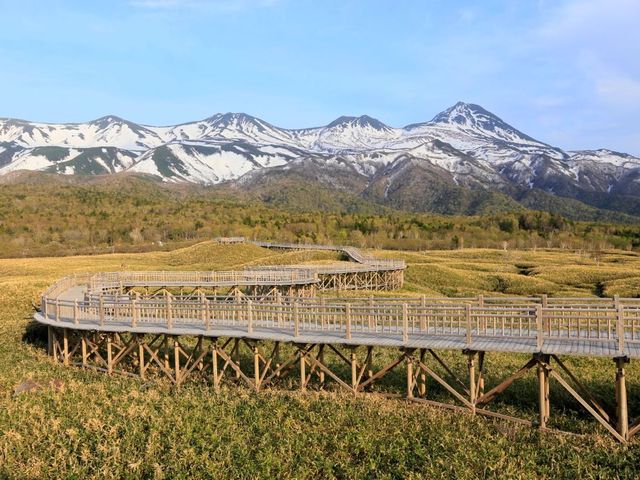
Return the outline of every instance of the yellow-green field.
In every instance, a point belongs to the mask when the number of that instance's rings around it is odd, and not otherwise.
[[[60,277],[75,272],[133,269],[197,270],[241,268],[248,265],[337,261],[334,253],[308,252],[274,252],[250,245],[226,246],[204,243],[174,252],[50,258],[0,260],[0,478],[332,478],[634,478],[640,476],[640,438],[625,447],[617,444],[572,400],[552,383],[552,425],[573,431],[581,435],[542,433],[525,426],[408,403],[375,395],[354,396],[336,391],[300,393],[283,387],[258,394],[227,384],[220,394],[214,394],[208,384],[192,383],[176,389],[162,381],[143,383],[136,379],[100,374],[54,364],[46,355],[44,331],[29,324],[40,291]],[[495,292],[512,295],[550,294],[555,296],[640,295],[640,256],[631,252],[607,252],[594,257],[562,251],[465,250],[418,252],[370,252],[384,257],[403,258],[408,262],[405,290],[398,293],[464,296]],[[614,368],[611,360],[568,359],[570,366],[605,403],[612,404]],[[533,419],[537,414],[536,380],[528,377],[516,383],[491,409]],[[524,362],[522,355],[487,355],[487,382],[489,387]],[[633,362],[628,369],[630,416],[640,416],[640,370]],[[400,371],[375,387],[380,391],[402,391],[403,375]],[[14,387],[29,377],[47,388],[14,396]],[[444,355],[456,367],[462,367],[462,356],[456,351]],[[447,401],[446,394],[434,386],[431,392],[436,399]],[[374,360],[380,364],[393,353],[382,351]],[[54,379],[63,383],[61,390],[46,386]]]

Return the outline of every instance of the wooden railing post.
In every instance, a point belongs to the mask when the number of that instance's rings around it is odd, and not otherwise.
[[[79,322],[78,307],[78,301],[76,300],[74,300],[74,307],[73,311],[74,319],[74,324],[76,324],[76,326]]]
[[[280,291],[276,292],[277,318],[278,326],[281,327],[283,326],[282,295]]]
[[[467,347],[470,347],[472,342],[472,332],[471,309],[471,305],[467,303],[466,305],[465,303],[465,312],[466,334],[466,341]]]
[[[408,305],[407,303],[403,303],[402,307],[402,311],[403,333],[403,342],[407,342],[408,341],[409,331],[409,324]]]
[[[101,293],[100,292],[99,303],[99,312],[100,326],[104,326],[105,317],[104,302],[103,294]]]
[[[540,352],[542,349],[544,338],[543,309],[542,305],[536,305],[535,309],[536,327],[536,334],[537,348]]]
[[[624,354],[625,342],[625,334],[624,315],[623,304],[618,303],[616,310],[616,325],[618,341],[618,349],[620,354]]]
[[[345,306],[346,327],[346,337],[347,339],[351,339],[351,305],[348,303],[346,303]]]
[[[172,302],[170,294],[167,294],[165,299],[166,305],[166,313],[167,327],[170,331],[171,330],[173,326],[172,309]]]
[[[482,308],[483,306],[484,308],[484,296],[483,294],[479,294],[478,297],[478,307]]]
[[[247,320],[248,324],[247,327],[247,331],[249,334],[253,333],[253,303],[251,299],[247,300]]]
[[[204,297],[204,316],[205,316],[204,320],[205,330],[208,331],[210,330],[210,316],[211,318],[210,312],[210,304],[208,299]]]
[[[295,301],[293,305],[294,326],[294,336],[297,337],[299,336],[299,306],[297,301]]]
[[[133,299],[131,302],[132,308],[132,321],[131,325],[135,328],[137,326],[138,316],[139,315],[138,308],[138,304],[137,300]]]

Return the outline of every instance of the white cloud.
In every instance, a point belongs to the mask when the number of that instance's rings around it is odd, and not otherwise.
[[[640,81],[630,78],[621,76],[598,79],[596,86],[597,92],[601,98],[611,103],[629,107],[635,110],[640,102]]]
[[[597,98],[602,104],[617,108],[629,106],[634,101],[636,105],[640,100],[640,30],[637,26],[640,19],[640,2],[636,0],[570,0],[564,3],[540,7],[548,13],[547,20],[539,28],[537,32],[539,40],[546,50],[562,61],[570,69],[577,73],[593,98]]]

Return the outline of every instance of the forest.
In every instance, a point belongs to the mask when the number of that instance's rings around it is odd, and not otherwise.
[[[274,240],[294,242],[348,244],[363,247],[410,250],[479,248],[520,249],[555,248],[598,252],[610,248],[632,250],[640,248],[640,225],[573,221],[556,214],[536,211],[526,211],[478,216],[451,216],[411,213],[388,209],[373,211],[337,207],[326,210],[296,208],[295,204],[276,207],[252,198],[235,197],[205,188],[187,189],[134,180],[119,185],[101,184],[94,185],[21,183],[3,185],[0,191],[0,255],[4,257],[20,257],[160,250],[193,243],[219,236],[244,236],[251,239]]]

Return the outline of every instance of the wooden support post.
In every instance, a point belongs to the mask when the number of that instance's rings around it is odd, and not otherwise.
[[[627,393],[625,375],[625,370],[624,366],[629,360],[625,357],[619,357],[614,360],[616,364],[616,389],[617,430],[621,437],[627,440],[629,427],[628,414]]]
[[[212,364],[213,382],[214,390],[216,393],[219,392],[220,384],[220,379],[218,369],[218,350],[217,340],[214,339],[213,343],[211,345]]]
[[[70,362],[69,346],[68,335],[68,329],[64,328],[63,331],[63,361],[64,365],[68,366]]]
[[[546,426],[549,416],[548,407],[548,372],[545,363],[542,361],[538,361],[537,369],[539,388],[539,427],[543,430]]]
[[[351,367],[351,385],[354,392],[357,392],[358,383],[357,360],[355,350],[355,346],[351,351],[350,359]]]
[[[480,396],[484,395],[485,390],[484,369],[484,364],[485,352],[481,350],[478,354],[478,368],[479,366],[477,389],[476,400]]]
[[[47,346],[47,351],[48,355],[53,357],[54,355],[54,333],[53,328],[55,327],[49,326],[47,328],[48,335]]]
[[[234,344],[232,352],[232,359],[237,366],[239,368],[235,369],[235,377],[238,382],[241,378],[240,371],[241,373],[240,358],[240,339],[236,338],[234,340]]]
[[[324,359],[324,345],[320,345],[319,348],[318,355],[317,359],[320,364],[323,365],[325,364]],[[324,388],[325,378],[325,373],[324,371],[321,367],[319,370],[319,382],[322,388],[323,386]]]
[[[86,368],[88,364],[87,346],[86,333],[87,332],[81,332],[81,344],[82,364],[83,368]]]
[[[253,347],[254,359],[254,380],[256,392],[260,390],[261,379],[260,370],[260,355],[259,350],[257,345]]]
[[[413,364],[413,359],[410,355],[406,357],[407,369],[407,398],[411,399],[414,397],[413,392],[414,383]]]
[[[365,365],[366,370],[366,374],[367,378],[371,378],[373,375],[372,362],[373,364],[373,348],[375,348],[371,346],[367,346],[366,367]]]
[[[550,380],[549,369],[545,368],[544,388],[545,396],[545,405],[546,421],[548,422],[550,418],[551,413],[550,406]],[[544,355],[544,360],[547,365],[550,365],[550,355]]]
[[[108,374],[112,374],[113,372],[113,360],[112,341],[112,337],[111,333],[107,333],[107,366]]]
[[[143,381],[145,378],[145,372],[146,368],[145,363],[144,337],[145,335],[137,335],[138,347],[139,372],[139,376]]]
[[[170,372],[170,367],[168,347],[168,337],[165,333],[163,340],[162,341],[162,346],[165,370]]]
[[[174,343],[173,341],[174,347],[174,372],[175,384],[178,385],[181,383],[181,378],[180,355],[180,346],[178,341],[178,337],[174,337]]]
[[[304,351],[300,351],[300,387],[302,391],[306,390],[306,354]]]
[[[426,382],[427,378],[425,371],[420,366],[419,368],[420,370],[418,386],[418,392],[420,397],[425,397],[427,392],[427,386]],[[420,357],[420,363],[425,363],[426,349],[420,349],[419,355]]]
[[[475,414],[476,406],[475,407],[476,399],[476,381],[475,364],[475,360],[476,352],[471,351],[467,352],[468,364],[469,386],[469,400],[472,405],[472,413]]]
[[[52,353],[54,361],[57,362],[59,361],[59,353],[61,349],[60,350],[58,335],[58,331],[54,328],[51,329],[52,341]]]

